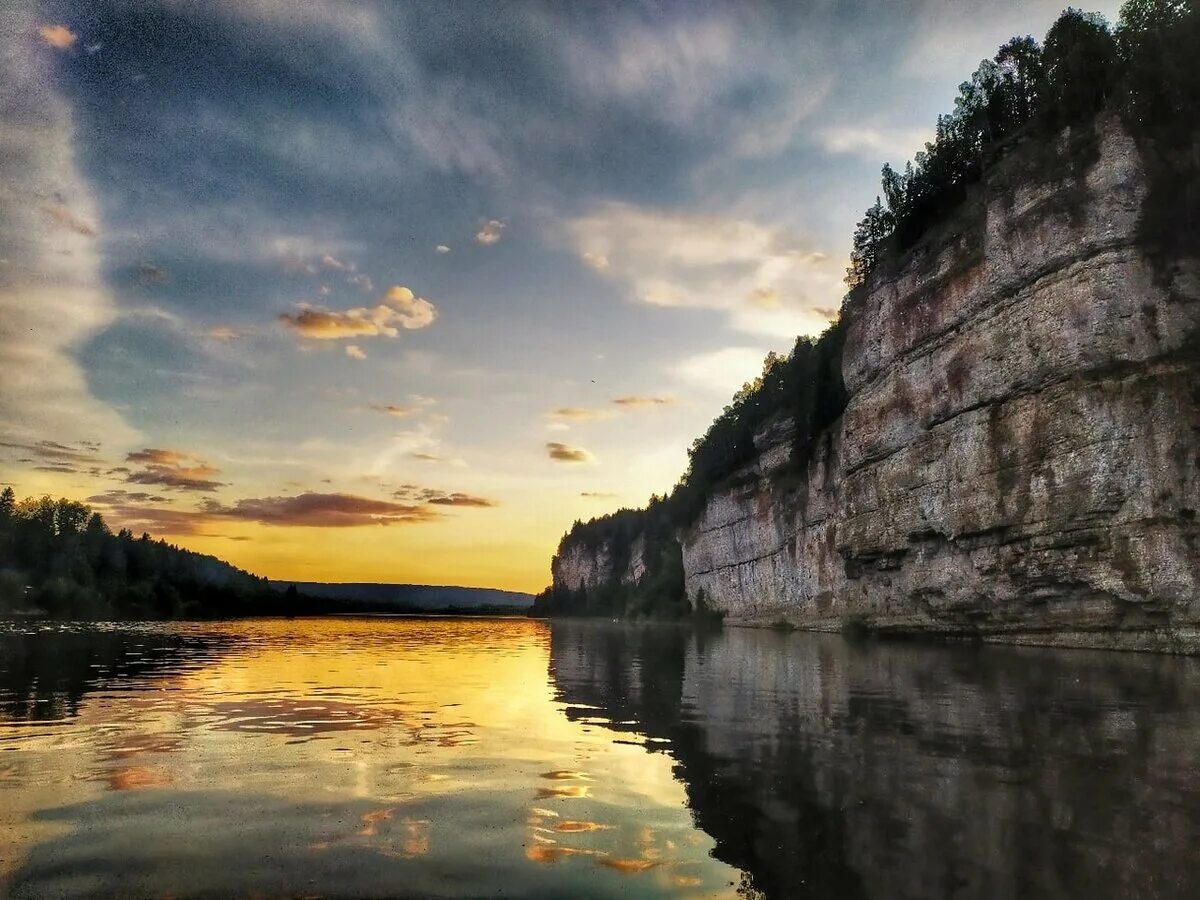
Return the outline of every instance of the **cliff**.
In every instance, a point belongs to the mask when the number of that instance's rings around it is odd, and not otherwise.
[[[997,640],[1187,650],[1200,646],[1200,249],[1176,239],[1170,252],[1146,236],[1153,187],[1162,195],[1161,172],[1150,175],[1153,156],[1112,117],[1098,121],[1093,140],[1063,132],[1054,146],[1019,147],[987,171],[971,197],[910,250],[872,273],[843,308],[845,339],[840,368],[848,398],[842,417],[816,439],[805,465],[796,470],[792,421],[780,414],[756,430],[753,459],[705,495],[693,521],[679,532],[686,596],[735,620],[833,630],[849,622],[885,631],[967,633]],[[555,582],[578,590],[612,577],[610,551],[566,542],[554,564]]]

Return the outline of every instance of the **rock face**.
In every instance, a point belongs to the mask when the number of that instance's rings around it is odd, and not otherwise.
[[[1096,158],[1073,173],[1041,179],[1017,151],[990,173],[979,204],[960,213],[887,272],[879,272],[843,313],[849,321],[842,371],[850,399],[842,418],[821,440],[804,476],[785,476],[791,423],[777,420],[755,437],[759,458],[714,495],[681,539],[687,594],[740,620],[835,630],[850,620],[889,630],[975,633],[1003,640],[1194,650],[1200,642],[1200,258],[1151,259],[1139,240],[1139,223],[1150,187],[1139,149],[1114,121],[1102,127]]]
[[[573,591],[583,588],[592,588],[613,580],[618,573],[614,572],[615,562],[612,548],[607,541],[595,546],[579,543],[566,543],[552,562],[552,575],[555,583]],[[632,544],[627,563],[619,574],[619,583],[628,585],[637,583],[646,571],[644,538],[638,537]]]

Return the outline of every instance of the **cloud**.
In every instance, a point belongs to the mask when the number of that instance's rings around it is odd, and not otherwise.
[[[812,308],[838,305],[844,291],[844,265],[782,228],[746,219],[658,209],[611,201],[562,224],[566,238],[584,258],[604,259],[608,264],[604,274],[625,286],[630,300],[661,307],[712,309],[726,312],[734,329],[792,339],[798,333],[818,333],[826,323]]]
[[[576,463],[585,463],[594,461],[594,456],[588,451],[582,448],[573,447],[559,442],[547,442],[545,446],[551,459],[559,462]]]
[[[52,434],[64,443],[78,436],[101,434],[114,443],[133,443],[139,436],[114,409],[94,397],[78,360],[78,350],[113,321],[116,311],[102,274],[102,262],[92,234],[98,208],[88,184],[75,166],[80,154],[71,137],[78,131],[69,103],[55,89],[39,42],[2,39],[5,47],[0,53],[0,83],[4,99],[0,127],[0,157],[3,161],[3,186],[0,190],[0,359],[4,390],[0,390],[0,418],[10,439],[32,440],[36,435]],[[6,4],[4,25],[7,35],[40,33],[31,4]],[[54,198],[55,206],[45,207],[46,198]]]
[[[614,493],[594,491],[584,491],[580,493],[580,497],[590,499],[615,499],[618,495]]]
[[[439,506],[454,506],[484,508],[491,508],[499,505],[494,501],[489,499],[460,492],[448,492],[408,484],[400,486],[393,494],[397,499]]]
[[[345,352],[348,357],[358,360],[364,360],[367,358],[367,354],[357,345],[347,345],[345,348]]]
[[[719,394],[730,396],[746,382],[757,378],[761,373],[767,350],[741,346],[735,346],[688,357],[674,367],[674,375]]]
[[[611,415],[610,411],[590,408],[574,407],[563,407],[554,410],[547,414],[549,418],[562,421],[587,421],[604,419]]]
[[[143,469],[127,474],[126,483],[160,485],[178,490],[209,492],[224,485],[211,478],[220,471],[201,459],[179,451],[154,448],[147,448],[128,454],[125,461],[141,465]]]
[[[932,140],[934,135],[931,129],[874,127],[859,125],[844,125],[825,128],[817,133],[817,138],[823,149],[830,153],[854,155],[872,162],[905,160],[913,156],[928,141]]]
[[[438,244],[435,249],[437,253],[442,254],[446,254],[451,252],[451,248],[444,244]]]
[[[589,252],[583,252],[581,257],[584,263],[597,271],[604,272],[610,268],[610,262],[607,256]]]
[[[77,41],[77,35],[66,26],[61,24],[45,25],[38,28],[38,34],[43,43],[50,47],[60,50],[67,50],[74,46]]]
[[[238,331],[231,327],[227,326],[219,326],[209,329],[204,335],[214,340],[226,342],[235,340],[240,336]]]
[[[414,330],[428,327],[437,317],[436,307],[428,301],[415,296],[411,290],[402,286],[392,286],[375,306],[336,311],[320,306],[301,304],[296,312],[279,315],[279,321],[298,332],[302,337],[321,340],[365,336],[397,337],[399,329]]]
[[[96,231],[94,227],[74,213],[64,205],[59,204],[43,207],[43,211],[53,223],[60,227],[89,238],[96,236]]]
[[[503,222],[496,220],[490,220],[476,233],[475,237],[477,242],[482,245],[487,246],[493,245],[497,243],[501,240],[503,229],[507,226]]]
[[[437,518],[437,514],[420,504],[400,503],[369,498],[351,494],[307,492],[293,497],[272,497],[239,499],[232,505],[224,505],[211,500],[203,506],[203,511],[207,516],[257,522],[275,526],[330,527],[350,527],[427,522]]]
[[[426,462],[452,462],[451,458],[444,455],[422,451],[412,451],[407,454],[408,458]]]
[[[614,398],[612,402],[617,406],[627,409],[652,408],[673,405],[677,402],[674,397],[664,396],[651,396],[632,395]]]
[[[38,459],[63,463],[70,462],[93,464],[101,461],[98,457],[98,444],[82,441],[69,445],[49,440],[40,440],[35,442],[18,442],[0,441],[0,447],[17,450]]]
[[[108,506],[124,504],[157,503],[165,503],[169,502],[167,497],[145,492],[132,492],[121,489],[113,489],[87,497],[87,503]]]
[[[399,418],[407,417],[419,413],[425,408],[423,404],[413,403],[411,404],[393,404],[371,405],[369,409]]]

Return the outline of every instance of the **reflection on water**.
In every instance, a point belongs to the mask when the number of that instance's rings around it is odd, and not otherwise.
[[[569,719],[549,678],[550,627],[530,620],[339,618],[303,621],[65,626],[0,623],[0,896],[82,895],[527,896],[730,895],[742,874],[711,856],[713,841],[695,828],[669,758],[614,740],[610,730]]]
[[[331,619],[62,627],[0,623],[0,896],[99,895],[511,896],[1030,897],[1192,897],[1200,875],[1200,664],[1167,657],[1022,649],[848,644],[835,637],[731,629],[711,634],[683,628],[474,619]]]
[[[1199,661],[1149,655],[1014,648],[945,647],[910,644],[853,645],[837,637],[737,629],[708,634],[568,622],[553,629],[551,668],[569,717],[580,722],[606,721],[613,732],[664,750],[674,759],[698,825],[716,840],[716,857],[748,873],[744,891],[775,897],[1196,897],[1200,878],[1200,672]]]

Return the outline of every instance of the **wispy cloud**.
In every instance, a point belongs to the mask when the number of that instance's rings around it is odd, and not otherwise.
[[[140,470],[130,472],[125,479],[127,483],[159,485],[178,490],[208,492],[223,486],[223,482],[216,481],[211,477],[219,474],[219,470],[200,458],[175,450],[152,448],[145,449],[127,454],[126,461],[140,465]]]
[[[823,149],[832,154],[852,154],[873,162],[895,161],[910,158],[928,141],[934,138],[933,132],[928,129],[880,127],[858,124],[827,127],[818,132],[817,137]]]
[[[674,397],[666,396],[627,395],[615,398],[611,401],[616,405],[625,409],[632,409],[653,408],[673,405],[678,402]]]
[[[461,492],[448,492],[436,489],[426,488],[411,484],[406,484],[400,486],[392,495],[398,499],[410,502],[428,504],[438,506],[451,506],[485,508],[491,508],[498,505],[496,501],[486,498]]]
[[[345,352],[348,357],[358,360],[364,360],[367,358],[367,354],[358,345],[346,345]]]
[[[564,224],[566,234],[582,257],[606,261],[599,271],[627,288],[629,299],[654,306],[724,310],[737,330],[783,337],[819,332],[826,323],[812,308],[837,305],[843,293],[844,264],[782,228],[746,219],[656,209],[625,203],[606,203]]]
[[[547,442],[545,445],[550,459],[560,462],[571,463],[586,463],[594,461],[595,457],[585,449],[558,442]]]
[[[14,450],[40,460],[94,464],[101,461],[98,456],[99,446],[93,442],[79,442],[69,445],[50,440],[41,440],[33,442],[20,442],[0,441],[0,447]]]
[[[277,526],[331,527],[350,527],[428,522],[436,518],[436,513],[419,503],[400,503],[344,493],[327,493],[308,492],[292,497],[241,498],[230,505],[210,501],[204,505],[203,512],[210,517],[242,520]]]
[[[559,421],[588,421],[604,419],[612,415],[608,410],[580,407],[560,407],[547,414],[548,418]]]
[[[55,225],[86,237],[96,237],[95,227],[63,205],[57,204],[43,207],[43,211]]]

